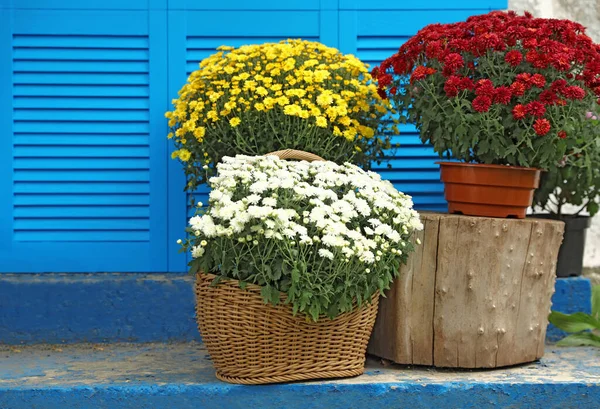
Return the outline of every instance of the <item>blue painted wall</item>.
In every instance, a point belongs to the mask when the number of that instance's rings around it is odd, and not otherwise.
[[[72,343],[87,342],[155,342],[200,340],[194,315],[193,277],[187,274],[143,274],[139,273],[116,274],[0,274],[0,344]],[[555,293],[552,298],[553,310],[565,313],[590,312],[590,279],[573,277],[557,279]],[[550,325],[546,337],[547,341],[556,342],[566,334]]]
[[[0,272],[184,272],[186,256],[177,254],[175,241],[183,234],[187,210],[180,164],[170,160],[163,113],[196,64],[221,44],[237,45],[300,37],[321,42],[357,56],[373,65],[390,55],[408,38],[427,23],[460,21],[469,16],[507,7],[507,0],[413,1],[372,2],[360,0],[226,0],[215,2],[191,0],[0,0],[0,175]],[[422,145],[414,128],[406,126],[395,141],[402,145],[391,160],[392,170],[379,170],[401,190],[414,196],[417,209],[444,210],[446,205],[432,148]]]

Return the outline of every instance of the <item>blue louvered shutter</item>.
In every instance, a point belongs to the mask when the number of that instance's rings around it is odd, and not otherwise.
[[[170,64],[169,93],[174,98],[189,74],[198,67],[198,63],[213,53],[218,46],[223,45],[240,46],[246,44],[257,44],[267,42],[275,42],[290,38],[301,38],[306,40],[319,41],[331,46],[337,47],[338,34],[336,1],[268,1],[252,2],[231,0],[212,4],[190,0],[176,0],[169,5],[174,8],[187,7],[187,11],[170,11],[169,16],[169,58]],[[186,267],[185,255],[177,255],[176,240],[182,237],[187,215],[188,218],[194,210],[189,206],[191,196],[183,194],[184,181],[180,164],[173,161],[169,166],[169,237],[170,249],[169,266],[171,271],[184,271]],[[194,195],[196,200],[207,202],[208,189],[204,185]]]
[[[397,51],[403,43],[425,25],[433,23],[449,23],[463,20],[472,15],[485,13],[493,9],[507,8],[507,0],[462,0],[449,3],[441,0],[422,2],[389,2],[377,3],[353,0],[340,0],[339,22],[340,26],[340,48],[342,52],[355,54],[359,58],[374,67]],[[443,196],[443,185],[439,179],[439,166],[434,163],[440,159],[430,145],[423,145],[415,128],[411,125],[400,126],[400,135],[394,137],[392,142],[401,146],[393,152],[390,162],[392,168],[388,170],[386,162],[374,167],[385,178],[393,182],[396,188],[412,196],[417,209],[443,211],[447,210],[447,204]]]
[[[33,9],[3,10],[0,27],[0,43],[2,50],[0,68],[2,121],[1,150],[0,213],[2,229],[0,233],[0,272],[27,272],[166,271],[167,258],[166,237],[166,147],[163,112],[166,106],[166,11],[52,10],[35,10],[35,0],[22,2]]]

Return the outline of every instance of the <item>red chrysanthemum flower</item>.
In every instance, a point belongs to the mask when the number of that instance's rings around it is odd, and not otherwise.
[[[585,96],[585,91],[581,88],[577,86],[568,86],[570,87],[566,87],[560,91],[562,95],[570,99],[574,99],[579,100],[583,99]]]
[[[389,92],[391,95],[395,95],[397,92],[397,87],[393,86],[395,87],[390,88]]]
[[[475,86],[473,81],[469,78],[467,77],[463,77],[459,86],[460,89],[463,90],[473,90]]]
[[[425,53],[428,58],[439,58],[442,54],[442,45],[441,41],[437,40],[431,42],[427,44]]]
[[[406,61],[402,58],[397,58],[393,63],[393,67],[394,73],[399,74],[399,75],[406,74],[409,68],[408,67]]]
[[[498,35],[494,33],[491,33],[485,32],[481,35],[480,40],[480,42],[481,46],[485,48],[496,49],[501,47],[501,43]]]
[[[515,82],[510,85],[511,92],[512,90],[513,95],[518,96],[522,96],[526,90],[526,87],[524,83],[520,82]]]
[[[486,96],[490,97],[493,96],[494,90],[494,86],[491,80],[487,79],[480,79],[475,85],[475,94],[479,96],[479,95]]]
[[[566,71],[570,69],[571,67],[571,60],[568,55],[569,54],[560,53],[562,54],[554,55],[553,57],[550,61],[552,66],[558,70],[561,71]]]
[[[531,74],[529,73],[519,73],[515,78],[516,81],[521,82],[525,85],[529,85],[528,84],[531,78]]]
[[[552,105],[556,102],[557,98],[556,94],[551,90],[545,90],[539,95],[539,99],[543,104],[548,105]]]
[[[542,74],[537,73],[533,75],[532,75],[529,81],[530,84],[535,86],[539,88],[543,88],[544,87],[546,83],[546,79],[545,78]]]
[[[537,135],[542,136],[546,135],[550,130],[551,126],[550,122],[546,119],[544,118],[540,118],[542,119],[537,119],[534,124],[533,127]]]
[[[505,57],[505,61],[510,65],[514,67],[518,66],[521,62],[523,58],[522,53],[516,50],[513,50],[506,53]]]
[[[535,51],[530,51],[525,55],[527,62],[531,63],[535,68],[545,68],[547,64],[547,57],[543,54],[539,53]]]
[[[453,72],[463,67],[464,65],[464,61],[462,55],[461,55],[457,53],[449,53],[444,60],[445,67]]]
[[[567,84],[566,80],[562,79],[559,79],[555,81],[550,85],[551,90],[556,92],[560,91],[567,86]]]
[[[457,96],[460,89],[461,79],[461,77],[456,76],[452,75],[447,79],[445,84],[444,87],[444,92],[445,90],[447,96],[449,97],[453,97]]]
[[[533,48],[537,47],[538,43],[536,38],[530,38],[523,41],[523,46],[526,48]]]
[[[410,83],[424,79],[427,76],[432,74],[436,72],[436,70],[432,68],[423,66],[417,66],[413,72],[410,78]]]
[[[532,101],[525,106],[526,112],[531,115],[537,117],[543,117],[546,111],[546,109],[543,103],[536,101]]]
[[[516,104],[518,105],[515,105],[512,111],[513,118],[516,120],[520,120],[525,118],[526,114],[527,114],[525,106],[521,104]]]
[[[561,139],[566,139],[567,137],[567,133],[563,130],[562,130],[558,132],[558,137]]]
[[[506,105],[511,102],[510,101],[512,96],[512,92],[510,88],[505,86],[499,86],[501,87],[497,87],[494,91],[494,95],[493,99],[495,103]]]
[[[487,112],[492,104],[492,100],[489,96],[485,95],[480,95],[475,98],[472,103],[473,109],[478,112]]]
[[[556,104],[557,105],[561,106],[565,106],[567,105],[567,101],[563,99],[557,99]]]
[[[384,87],[388,85],[392,82],[393,77],[389,74],[383,74],[385,75],[380,75],[378,78],[378,82],[379,86]]]

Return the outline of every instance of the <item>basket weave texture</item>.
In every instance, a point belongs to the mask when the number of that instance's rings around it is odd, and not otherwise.
[[[379,293],[375,294],[371,301],[331,320],[325,316],[316,322],[307,321],[303,313],[293,316],[291,306],[281,304],[276,306],[263,304],[259,286],[248,284],[245,290],[240,289],[237,280],[224,280],[214,287],[209,287],[215,276],[210,274],[198,273],[196,279],[196,315],[200,332],[216,369],[216,377],[226,382],[244,384],[263,384],[325,378],[333,378],[354,376],[363,374],[367,344],[377,315]],[[283,293],[280,300],[286,300]]]

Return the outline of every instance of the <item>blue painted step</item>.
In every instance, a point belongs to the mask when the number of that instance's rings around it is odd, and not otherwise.
[[[194,343],[171,344],[126,344],[92,345],[6,347],[0,351],[0,408],[21,409],[39,408],[50,409],[138,409],[142,408],[197,409],[259,409],[283,408],[288,409],[437,408],[485,409],[492,408],[561,409],[576,408],[598,408],[600,400],[600,349],[550,349],[540,363],[490,371],[454,371],[386,366],[374,360],[369,361],[364,375],[351,379],[258,386],[231,385],[216,380],[211,363],[202,344]]]
[[[194,318],[194,298],[192,288],[193,278],[185,274],[0,274],[0,344],[66,343],[89,342],[137,342],[188,341],[200,339]],[[553,303],[556,310],[568,313],[578,311],[590,312],[590,283],[588,279],[579,278],[557,279]],[[553,342],[563,337],[559,330],[549,328],[548,339]]]

